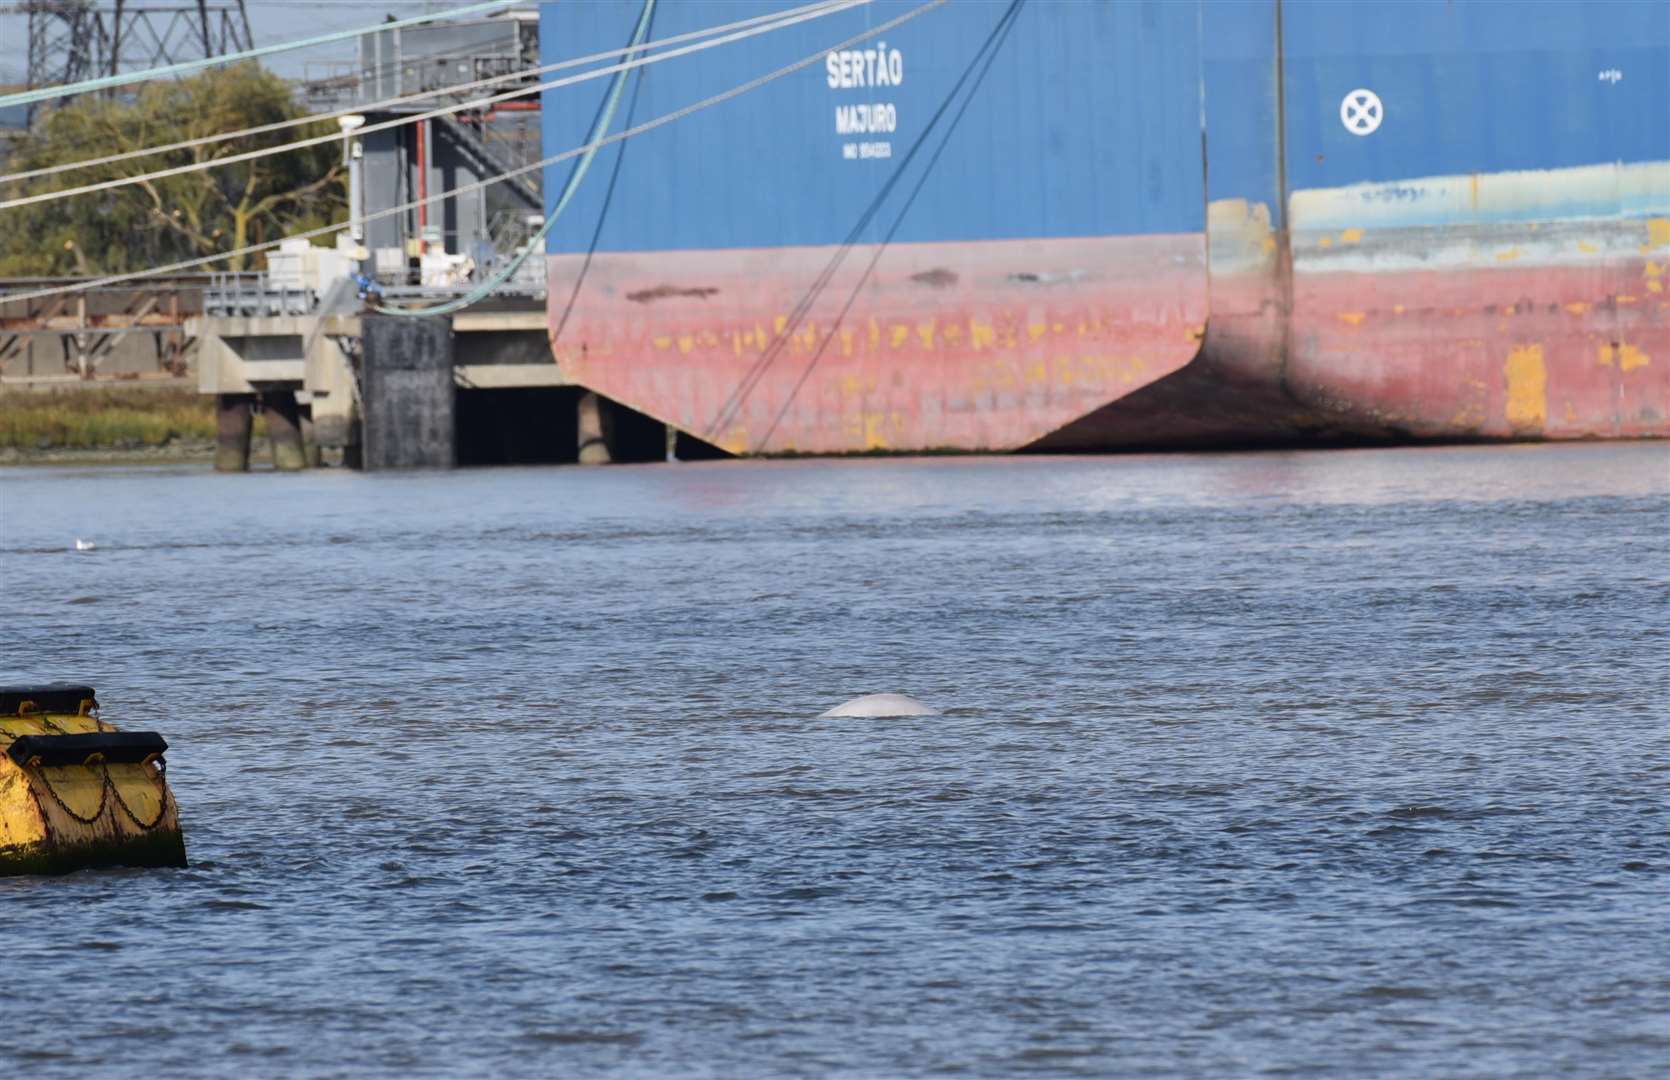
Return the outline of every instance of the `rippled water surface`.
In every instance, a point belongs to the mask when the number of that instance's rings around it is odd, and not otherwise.
[[[35,1076],[680,1076],[1151,1075],[1653,1076],[1670,1053],[1670,446],[1610,445],[1216,456],[753,463],[388,475],[217,476],[193,470],[0,470],[0,679],[86,679],[118,725],[164,732],[192,867],[0,880],[7,1000],[0,1073]],[[945,710],[934,719],[817,719],[845,697],[882,690],[912,693]]]

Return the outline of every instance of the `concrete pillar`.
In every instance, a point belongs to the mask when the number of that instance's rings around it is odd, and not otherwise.
[[[363,438],[363,430],[361,421],[356,418],[352,423],[349,429],[349,441],[342,446],[342,464],[344,468],[359,469],[364,469]]]
[[[618,403],[587,391],[578,402],[578,460],[580,464],[637,463],[665,461],[667,454],[666,426],[658,421]]]
[[[322,448],[318,440],[313,417],[313,407],[311,403],[299,406],[300,428],[306,467],[318,468],[323,466]]]
[[[362,317],[363,383],[363,465],[365,469],[452,468],[456,463],[456,435],[451,318],[445,317],[406,317],[368,314]]]
[[[241,472],[248,470],[253,420],[252,411],[255,396],[250,394],[221,394],[216,396],[217,440],[215,469],[222,472]]]
[[[578,463],[584,465],[608,464],[612,460],[605,436],[603,414],[605,410],[605,400],[589,391],[582,394],[577,404],[578,426],[577,437]]]
[[[307,466],[301,427],[300,407],[293,391],[282,390],[263,393],[261,399],[272,449],[273,466],[280,471],[299,471]]]

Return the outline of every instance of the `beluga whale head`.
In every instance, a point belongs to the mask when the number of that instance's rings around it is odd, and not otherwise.
[[[821,717],[876,717],[931,716],[939,715],[938,711],[916,699],[905,695],[893,693],[880,693],[861,696],[836,706],[821,714]]]

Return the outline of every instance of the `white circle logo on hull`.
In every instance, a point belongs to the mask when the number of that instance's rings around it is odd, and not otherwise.
[[[1346,95],[1340,104],[1340,116],[1344,127],[1354,135],[1366,136],[1378,129],[1384,119],[1384,110],[1381,100],[1372,90],[1356,89]]]

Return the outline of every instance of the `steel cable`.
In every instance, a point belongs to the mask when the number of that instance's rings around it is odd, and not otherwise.
[[[890,176],[869,203],[834,253],[791,311],[782,328],[742,376],[702,435],[707,442],[714,442],[720,431],[734,421],[743,404],[783,353],[816,302],[880,210],[975,69],[985,60],[976,84],[984,75],[1023,0],[1012,0],[1009,5]],[[890,240],[921,186],[920,181],[887,235]],[[859,283],[859,289],[886,245],[884,240]],[[857,296],[857,287],[836,322],[837,327]],[[770,428],[774,430],[784,414],[780,411]],[[789,400],[805,380],[803,374]],[[924,181],[932,163],[923,172]],[[943,141],[933,160],[945,146]]]
[[[281,52],[329,44],[380,31],[404,28],[442,18],[497,10],[513,6],[522,0],[491,0],[486,2],[343,31],[153,68],[0,96],[0,108],[30,103],[181,75],[211,67],[229,64]]]
[[[73,162],[64,163],[0,176],[0,183],[11,183],[81,169],[94,167],[272,132],[462,92],[549,73],[623,55],[629,49],[619,48],[431,90],[406,94],[328,112],[317,113],[244,129],[220,133]],[[647,51],[765,23],[788,19],[825,8],[833,9],[830,13],[869,3],[873,0],[821,0],[800,7],[677,35],[645,44],[639,51]],[[454,58],[470,54],[456,53],[435,55]],[[383,68],[401,66],[393,62]]]
[[[980,69],[933,153],[924,165],[915,185],[857,281],[832,326],[829,334],[817,347],[756,446],[763,447],[777,428],[849,313],[859,294],[917,199],[986,76],[1011,29],[1025,0],[1011,0],[1011,4],[982,48],[987,50],[983,62],[976,56]],[[958,89],[954,88],[944,104],[954,99]],[[935,116],[935,122],[943,113],[945,104]]]
[[[840,0],[840,5],[821,8],[794,18],[751,28],[653,55],[494,95],[361,127],[353,135],[357,138],[373,133],[485,106],[546,90],[558,89],[608,75],[706,50],[866,3],[871,0]],[[0,200],[1,211],[207,170],[327,143],[333,143],[345,137],[340,131],[268,147],[259,148],[218,158],[61,189]]]
[[[378,306],[374,309],[382,313],[413,317],[438,315],[461,309],[487,296],[519,269],[537,245],[542,248],[544,239],[555,220],[561,216],[589,170],[597,152],[595,148],[580,157],[573,168],[556,203],[536,232],[503,267],[463,296],[447,302],[414,309]],[[612,125],[627,75],[624,67],[616,75],[587,137],[589,143],[595,143]],[[637,49],[647,34],[654,15],[655,0],[645,0],[628,49]]]
[[[696,112],[720,104],[817,63],[828,54],[868,40],[946,4],[949,0],[929,0],[917,7],[783,67],[732,88],[601,139],[479,181],[443,190],[437,193],[355,218],[355,222],[378,220],[486,187],[578,156],[593,149],[628,139],[677,121]],[[11,294],[0,294],[0,301],[21,302],[51,296],[80,292],[220,262],[230,258],[272,250],[288,240],[315,238],[348,229],[351,223],[344,221],[245,247],[179,261],[142,270],[94,278],[71,285]]]

